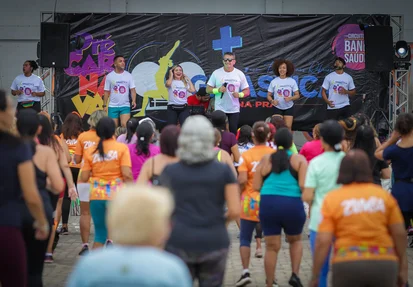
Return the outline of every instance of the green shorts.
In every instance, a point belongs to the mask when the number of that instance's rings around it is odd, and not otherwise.
[[[120,115],[126,114],[130,114],[131,112],[130,107],[108,107],[108,117],[109,117],[113,119],[119,119]]]

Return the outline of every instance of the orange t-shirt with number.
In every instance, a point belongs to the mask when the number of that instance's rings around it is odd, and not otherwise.
[[[264,145],[258,145],[260,146],[255,146],[244,152],[241,156],[240,165],[238,168],[238,172],[247,172],[248,176],[248,179],[244,189],[241,195],[241,213],[240,218],[251,221],[259,222],[259,211],[260,195],[259,191],[254,190],[252,186],[253,184],[253,177],[255,173],[256,168],[261,160],[265,155],[273,153],[274,151],[272,148]]]
[[[124,181],[122,174],[121,167],[125,166],[127,167],[131,167],[131,160],[129,150],[127,145],[118,142],[114,139],[108,139],[103,142],[103,147],[105,155],[103,159],[100,155],[99,152],[94,149],[89,148],[84,154],[84,164],[82,168],[83,171],[91,171],[92,175],[90,179],[91,189],[90,200],[107,200],[111,199],[113,193],[117,191]]]
[[[93,147],[95,150],[100,140],[95,130],[90,130],[80,134],[77,140],[77,145],[76,143],[74,154],[76,155],[83,156],[86,150]]]
[[[70,167],[79,168],[81,167],[80,163],[75,163],[74,159],[75,151],[78,140],[78,138],[66,139],[65,140],[63,134],[61,134],[60,137],[63,141],[64,139],[68,147],[70,156],[71,157],[71,161],[69,164]],[[81,135],[80,133],[79,137]]]
[[[327,194],[323,202],[321,211],[322,215],[322,219],[318,229],[319,233],[326,232],[333,233],[335,239],[334,246],[334,254],[333,263],[339,262],[359,260],[397,260],[393,241],[389,230],[389,226],[395,224],[403,224],[403,217],[396,201],[391,194],[384,190],[380,187],[372,183],[354,183],[342,187]]]

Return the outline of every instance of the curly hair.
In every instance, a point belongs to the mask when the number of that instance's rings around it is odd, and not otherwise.
[[[295,70],[294,65],[290,61],[283,59],[276,59],[273,64],[272,67],[273,71],[276,76],[280,76],[279,72],[279,68],[282,64],[286,64],[287,68],[287,71],[286,76],[289,77],[293,74]]]

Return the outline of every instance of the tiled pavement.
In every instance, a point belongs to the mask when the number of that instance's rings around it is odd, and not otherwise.
[[[66,280],[78,258],[78,254],[81,247],[79,224],[79,217],[71,216],[69,228],[70,234],[61,236],[59,243],[54,255],[54,264],[45,264],[44,275],[44,287],[61,287],[65,286]],[[231,224],[229,229],[231,240],[230,254],[228,259],[224,286],[235,286],[235,283],[239,278],[242,269],[239,251],[239,239],[237,239],[238,229],[235,224]],[[283,239],[282,247],[278,257],[276,276],[278,282],[281,287],[285,287],[289,286],[288,282],[291,272],[288,244]],[[253,282],[249,287],[265,286],[265,277],[263,265],[263,259],[254,258],[255,248],[255,244],[253,242],[250,269]],[[303,240],[304,249],[300,272],[300,276],[304,286],[307,286],[310,279],[312,263],[307,233],[304,233]],[[413,249],[408,249],[409,271],[409,281],[413,283]],[[263,251],[265,251],[265,243],[263,243]],[[93,240],[93,234],[90,239]]]

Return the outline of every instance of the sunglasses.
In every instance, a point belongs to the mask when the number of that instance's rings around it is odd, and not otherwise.
[[[223,59],[224,62],[231,62],[235,59]]]

